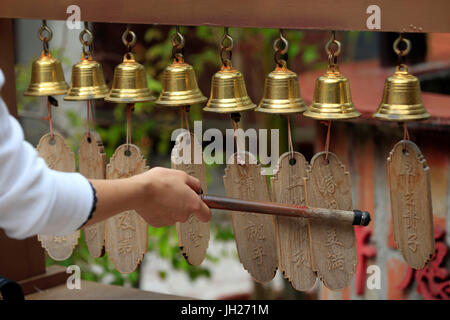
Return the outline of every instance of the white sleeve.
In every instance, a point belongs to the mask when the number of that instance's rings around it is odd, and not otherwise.
[[[75,231],[87,220],[93,205],[93,191],[87,179],[78,173],[69,173],[59,172],[49,169],[43,159],[39,157],[32,145],[25,141],[22,129],[16,119],[10,116],[4,102],[0,97],[0,228],[4,230],[9,237],[21,239],[38,234],[57,235],[64,235]],[[0,90],[4,82],[4,76],[0,69]]]

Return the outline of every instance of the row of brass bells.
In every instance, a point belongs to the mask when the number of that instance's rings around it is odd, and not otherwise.
[[[341,74],[337,65],[328,66],[327,72],[316,80],[314,93],[312,103],[308,109],[308,110],[302,114],[307,117],[319,120],[340,120],[351,119],[359,117],[361,113],[357,111],[352,101],[348,78]]]
[[[150,91],[147,84],[146,74],[144,66],[136,61],[132,53],[128,52],[124,56],[123,62],[115,67],[111,90],[105,98],[105,101],[117,103],[132,103],[152,101],[155,100]]]
[[[220,113],[237,113],[254,109],[256,106],[248,96],[244,79],[243,74],[231,66],[227,66],[223,65],[220,70],[213,75],[211,83],[211,92],[210,97],[206,105],[203,109],[205,111]]]
[[[171,106],[175,107],[191,105],[205,102],[208,99],[203,95],[198,86],[194,70],[192,66],[184,62],[181,58],[179,62],[176,58],[164,71],[162,78],[162,90],[156,104],[160,106]]]
[[[92,59],[92,55],[86,56],[83,52],[81,61],[73,66],[72,69],[71,85],[67,94],[64,98],[64,100],[77,101],[95,99],[102,99],[108,94],[109,90],[105,82],[102,68],[100,64]]]
[[[54,58],[49,51],[43,51],[40,57],[33,61],[32,66],[31,81],[27,89],[24,94],[26,96],[43,96],[62,95],[67,93],[68,85],[65,80],[64,75],[60,61]]]
[[[418,78],[408,73],[408,69],[405,65],[401,65],[396,68],[395,74],[386,79],[383,94],[382,101],[373,117],[380,120],[404,122],[408,121],[423,120],[430,118],[430,115],[425,108],[422,102],[420,84]]]
[[[264,93],[261,101],[255,111],[273,114],[286,114],[304,112],[307,108],[307,107],[300,95],[300,88],[297,74],[286,68],[285,63],[281,66],[277,65],[274,71],[268,74],[265,80]]]

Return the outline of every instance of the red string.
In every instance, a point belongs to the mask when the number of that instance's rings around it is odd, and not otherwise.
[[[181,129],[184,129],[184,119],[183,115],[184,113],[184,109],[181,109],[180,111],[181,125]]]
[[[410,140],[409,132],[408,131],[407,124],[405,121],[403,124],[403,132],[404,138],[403,136],[404,144],[403,142],[404,147],[402,148],[406,149],[406,140]]]
[[[43,120],[47,120],[49,123],[50,136],[53,141],[54,135],[53,131],[52,116],[52,107],[49,100],[47,98],[47,101],[48,115],[43,117]]]
[[[291,129],[290,120],[290,115],[287,115],[288,129],[288,143],[289,151],[291,154],[291,159],[294,158],[294,153],[292,139]]]
[[[326,154],[325,159],[328,160],[329,147],[330,143],[330,138],[331,124],[331,120],[327,121],[321,121],[322,124],[328,127],[327,129],[327,133],[325,145],[325,149],[324,147]]]
[[[126,134],[126,138],[127,150],[129,150],[129,146],[131,143],[131,114],[134,108],[134,104],[128,104],[127,107],[127,123]]]
[[[234,133],[234,138],[237,152],[238,150],[239,152],[238,146],[238,142],[236,134],[236,130],[238,129],[238,124],[232,117],[231,122],[232,120],[232,125]]]
[[[189,123],[188,114],[187,107],[183,107],[183,113],[185,118],[186,126],[189,133],[190,131],[190,127]]]
[[[403,124],[404,138],[402,139],[406,140],[410,140],[409,132],[408,131],[407,124],[405,121]]]
[[[94,115],[94,105],[92,100],[90,100],[90,106],[91,114],[92,128],[96,127],[95,126]]]
[[[89,124],[90,116],[90,100],[87,100],[86,105],[86,112],[87,110],[86,119],[86,131],[89,136],[90,134],[90,128]]]

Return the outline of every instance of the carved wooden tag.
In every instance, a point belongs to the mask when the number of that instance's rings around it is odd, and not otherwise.
[[[431,259],[435,251],[434,244],[432,207],[430,179],[430,170],[423,155],[416,144],[408,140],[402,140],[395,145],[387,160],[387,168],[391,202],[392,219],[394,231],[394,239],[406,262],[414,269],[421,269],[425,267]]]
[[[278,240],[278,255],[280,262],[280,269],[291,284],[296,290],[305,291],[313,287],[316,281],[316,276],[312,269],[310,249],[310,239],[307,219],[302,218],[284,217],[279,216],[275,218],[276,233]],[[297,152],[292,153],[288,152],[282,155],[279,159],[272,178],[272,201],[282,203],[301,205],[306,205],[305,197],[304,178],[306,175],[306,171],[309,166],[303,155]]]
[[[75,161],[74,154],[66,143],[61,135],[55,133],[52,140],[50,133],[48,133],[41,137],[36,149],[37,149],[39,155],[44,159],[50,169],[66,172],[75,172]],[[42,235],[38,235],[38,239],[46,250],[49,256],[53,259],[59,261],[65,260],[71,256],[74,248],[77,244],[80,233],[81,232],[77,231],[66,236]]]
[[[275,275],[278,265],[278,261],[274,223],[274,217],[267,215],[249,213],[231,212],[232,224],[239,257],[244,267],[256,281],[263,283],[270,281]],[[227,196],[247,200],[270,201],[270,196],[268,188],[266,176],[261,175],[261,165],[251,164],[248,160],[255,157],[248,153],[238,155],[236,152],[233,156],[234,160],[234,164],[228,164],[225,170],[224,181],[225,189]],[[245,164],[237,164],[237,156],[241,159],[245,159]]]
[[[342,290],[350,284],[357,264],[356,243],[354,228],[352,225],[338,223],[329,221],[310,220],[308,221],[311,239],[311,248],[313,268],[326,287],[333,290]],[[335,154],[329,152],[327,161],[325,152],[319,152],[312,158],[310,167],[307,171],[307,178],[305,178],[306,188],[306,201],[308,206],[335,209],[348,210],[352,210],[352,197],[349,173],[346,171],[344,166]]]
[[[171,155],[172,168],[181,170],[199,179],[204,193],[207,193],[206,174],[206,170],[203,158],[202,147],[194,135],[186,132],[178,136]],[[201,264],[205,257],[209,242],[210,234],[209,223],[200,222],[193,214],[186,223],[177,223],[178,242],[180,249],[188,263],[196,266]],[[201,157],[198,160],[199,164],[195,164],[194,157],[195,151]],[[184,150],[190,150],[190,153],[184,154]]]
[[[120,213],[111,218],[106,221],[105,236],[105,247],[109,257],[119,272],[124,273],[130,273],[134,271],[142,260],[147,249],[148,241],[148,226],[144,219],[135,211],[131,210]],[[144,172],[149,169],[138,147],[132,144],[128,145],[125,144],[118,147],[111,158],[106,171],[107,179],[116,179],[129,177]]]
[[[101,139],[96,131],[90,131],[90,133],[85,133],[82,138],[79,151],[79,172],[87,178],[94,179],[105,179],[106,161],[106,157]],[[93,257],[102,257],[104,253],[105,222],[100,222],[98,223],[84,228],[85,239],[90,253]]]

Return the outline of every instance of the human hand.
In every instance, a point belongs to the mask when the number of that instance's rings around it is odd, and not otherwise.
[[[196,178],[189,175],[183,171],[156,167],[144,173],[129,178],[130,182],[136,186],[136,192],[133,205],[134,209],[152,226],[159,227],[173,224],[177,222],[186,222],[191,215],[195,215],[200,221],[205,222],[211,220],[211,214],[210,210],[200,198],[201,186],[200,181]]]

